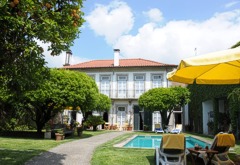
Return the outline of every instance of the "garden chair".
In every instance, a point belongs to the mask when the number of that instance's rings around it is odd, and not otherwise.
[[[230,165],[230,164],[234,165],[234,162],[229,159],[228,155],[230,147],[234,147],[235,145],[235,138],[233,134],[224,133],[220,133],[216,135],[212,144],[210,148],[211,149],[219,152],[213,156],[212,161],[211,159],[212,164],[217,165]],[[208,157],[206,153],[202,153],[201,157],[202,157],[205,163],[206,165],[208,161]]]
[[[182,134],[167,134],[162,136],[161,145],[160,143],[160,148],[156,148],[155,152],[156,164],[159,165],[160,162],[163,165],[184,165],[185,161],[185,136]]]
[[[164,133],[164,131],[161,126],[161,124],[155,124],[155,133]]]
[[[129,127],[128,123],[124,123],[122,127],[123,132],[124,131],[127,131],[128,125]]]
[[[107,130],[111,129],[110,128],[110,126],[108,122],[107,121],[104,125],[104,129]]]

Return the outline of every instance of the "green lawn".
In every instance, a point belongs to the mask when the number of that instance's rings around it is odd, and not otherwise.
[[[133,134],[156,135],[155,133],[134,133],[130,134],[124,135],[123,136],[116,138],[113,140],[98,147],[95,152],[93,156],[92,163],[90,164],[95,165],[123,165],[127,164],[146,165],[153,165],[155,164],[154,153],[154,149],[131,149],[119,148],[113,147],[113,145],[118,143],[129,137],[133,135]],[[230,155],[231,159],[235,161],[236,162],[240,162],[240,158],[238,156],[240,153],[240,143],[238,143],[235,147],[235,153],[231,153]],[[209,141],[211,141],[214,139],[207,137],[205,137],[201,135],[199,137]],[[190,157],[187,157],[188,161],[188,164],[190,165],[191,163]],[[194,136],[199,136],[195,134],[185,134],[187,135]],[[204,162],[199,162],[200,165]]]
[[[79,137],[75,135],[70,137],[65,138],[65,140],[60,141],[56,141],[53,139],[40,139],[20,138],[12,138],[0,137],[0,164],[3,165],[19,165],[23,164],[28,160],[33,157],[40,154],[42,152],[47,151],[51,148],[55,147],[60,144],[75,140],[82,138],[88,138],[95,135],[104,133],[107,131],[99,131],[95,132],[91,131],[84,131],[82,137]]]
[[[128,164],[147,165],[151,165],[155,164],[154,155],[154,149],[131,149],[119,148],[113,147],[113,145],[123,141],[128,137],[132,136],[134,134],[153,135],[157,135],[154,133],[148,133],[140,132],[134,133],[132,133],[123,135],[98,147],[94,153],[92,161],[92,165],[123,165]],[[20,165],[22,164],[31,158],[60,144],[68,142],[79,139],[81,139],[75,135],[76,136],[68,137],[62,141],[56,141],[52,139],[50,140],[38,139],[10,138],[0,137],[0,164],[7,165]],[[104,133],[108,133],[110,131],[99,131],[95,132],[91,131],[84,131],[84,132],[81,138],[89,138],[89,137]],[[230,154],[232,160],[240,162],[240,158],[237,157],[240,155],[240,142],[235,147],[235,152]],[[211,141],[213,138],[205,137],[201,136],[201,137]],[[191,133],[186,135],[192,135]]]

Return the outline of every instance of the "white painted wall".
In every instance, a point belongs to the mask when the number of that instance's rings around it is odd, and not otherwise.
[[[136,95],[135,97],[134,80],[134,76],[137,74],[141,74],[145,76],[145,82],[144,84],[145,88],[145,92],[152,88],[152,75],[155,74],[161,74],[162,76],[162,87],[170,87],[171,83],[166,79],[167,72],[165,68],[155,67],[156,68],[151,68],[145,69],[144,67],[142,68],[113,68],[109,68],[109,70],[106,70],[106,68],[100,69],[93,71],[91,69],[84,72],[91,76],[93,76],[100,91],[100,84],[101,80],[100,79],[102,75],[105,75],[110,76],[111,81],[110,84],[110,98],[114,101],[111,108],[109,112],[109,120],[108,118],[109,123],[117,123],[117,106],[122,105],[126,106],[126,119],[128,119],[128,121],[130,117],[132,117],[131,124],[133,124],[133,104],[138,104],[137,101],[138,97]],[[126,75],[127,77],[127,98],[126,98],[122,100],[117,98],[117,79],[118,75]],[[132,101],[131,106],[129,103],[130,99]],[[174,121],[173,117],[170,121]]]
[[[213,104],[212,100],[207,100],[209,101],[202,102],[203,111],[202,109],[203,117],[203,134],[208,134],[208,125],[207,127],[208,120],[208,116],[210,111],[213,111]]]
[[[80,123],[81,126],[82,122],[83,116],[81,112],[77,112],[76,115],[76,121]]]

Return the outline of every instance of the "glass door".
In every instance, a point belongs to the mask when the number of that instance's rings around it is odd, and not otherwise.
[[[124,124],[126,120],[126,107],[118,107],[117,116],[117,122],[120,128],[121,130],[122,128],[122,127]]]

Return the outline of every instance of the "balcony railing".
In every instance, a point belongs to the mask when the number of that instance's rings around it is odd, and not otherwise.
[[[107,90],[103,91],[99,91],[102,93],[106,95],[111,98],[117,98],[121,99],[122,97],[122,99],[127,98],[136,98],[136,99],[140,97],[140,95],[144,93],[147,90],[140,90],[142,91],[134,90],[125,90],[127,91],[120,90],[122,91],[116,90],[112,90],[106,91]]]

